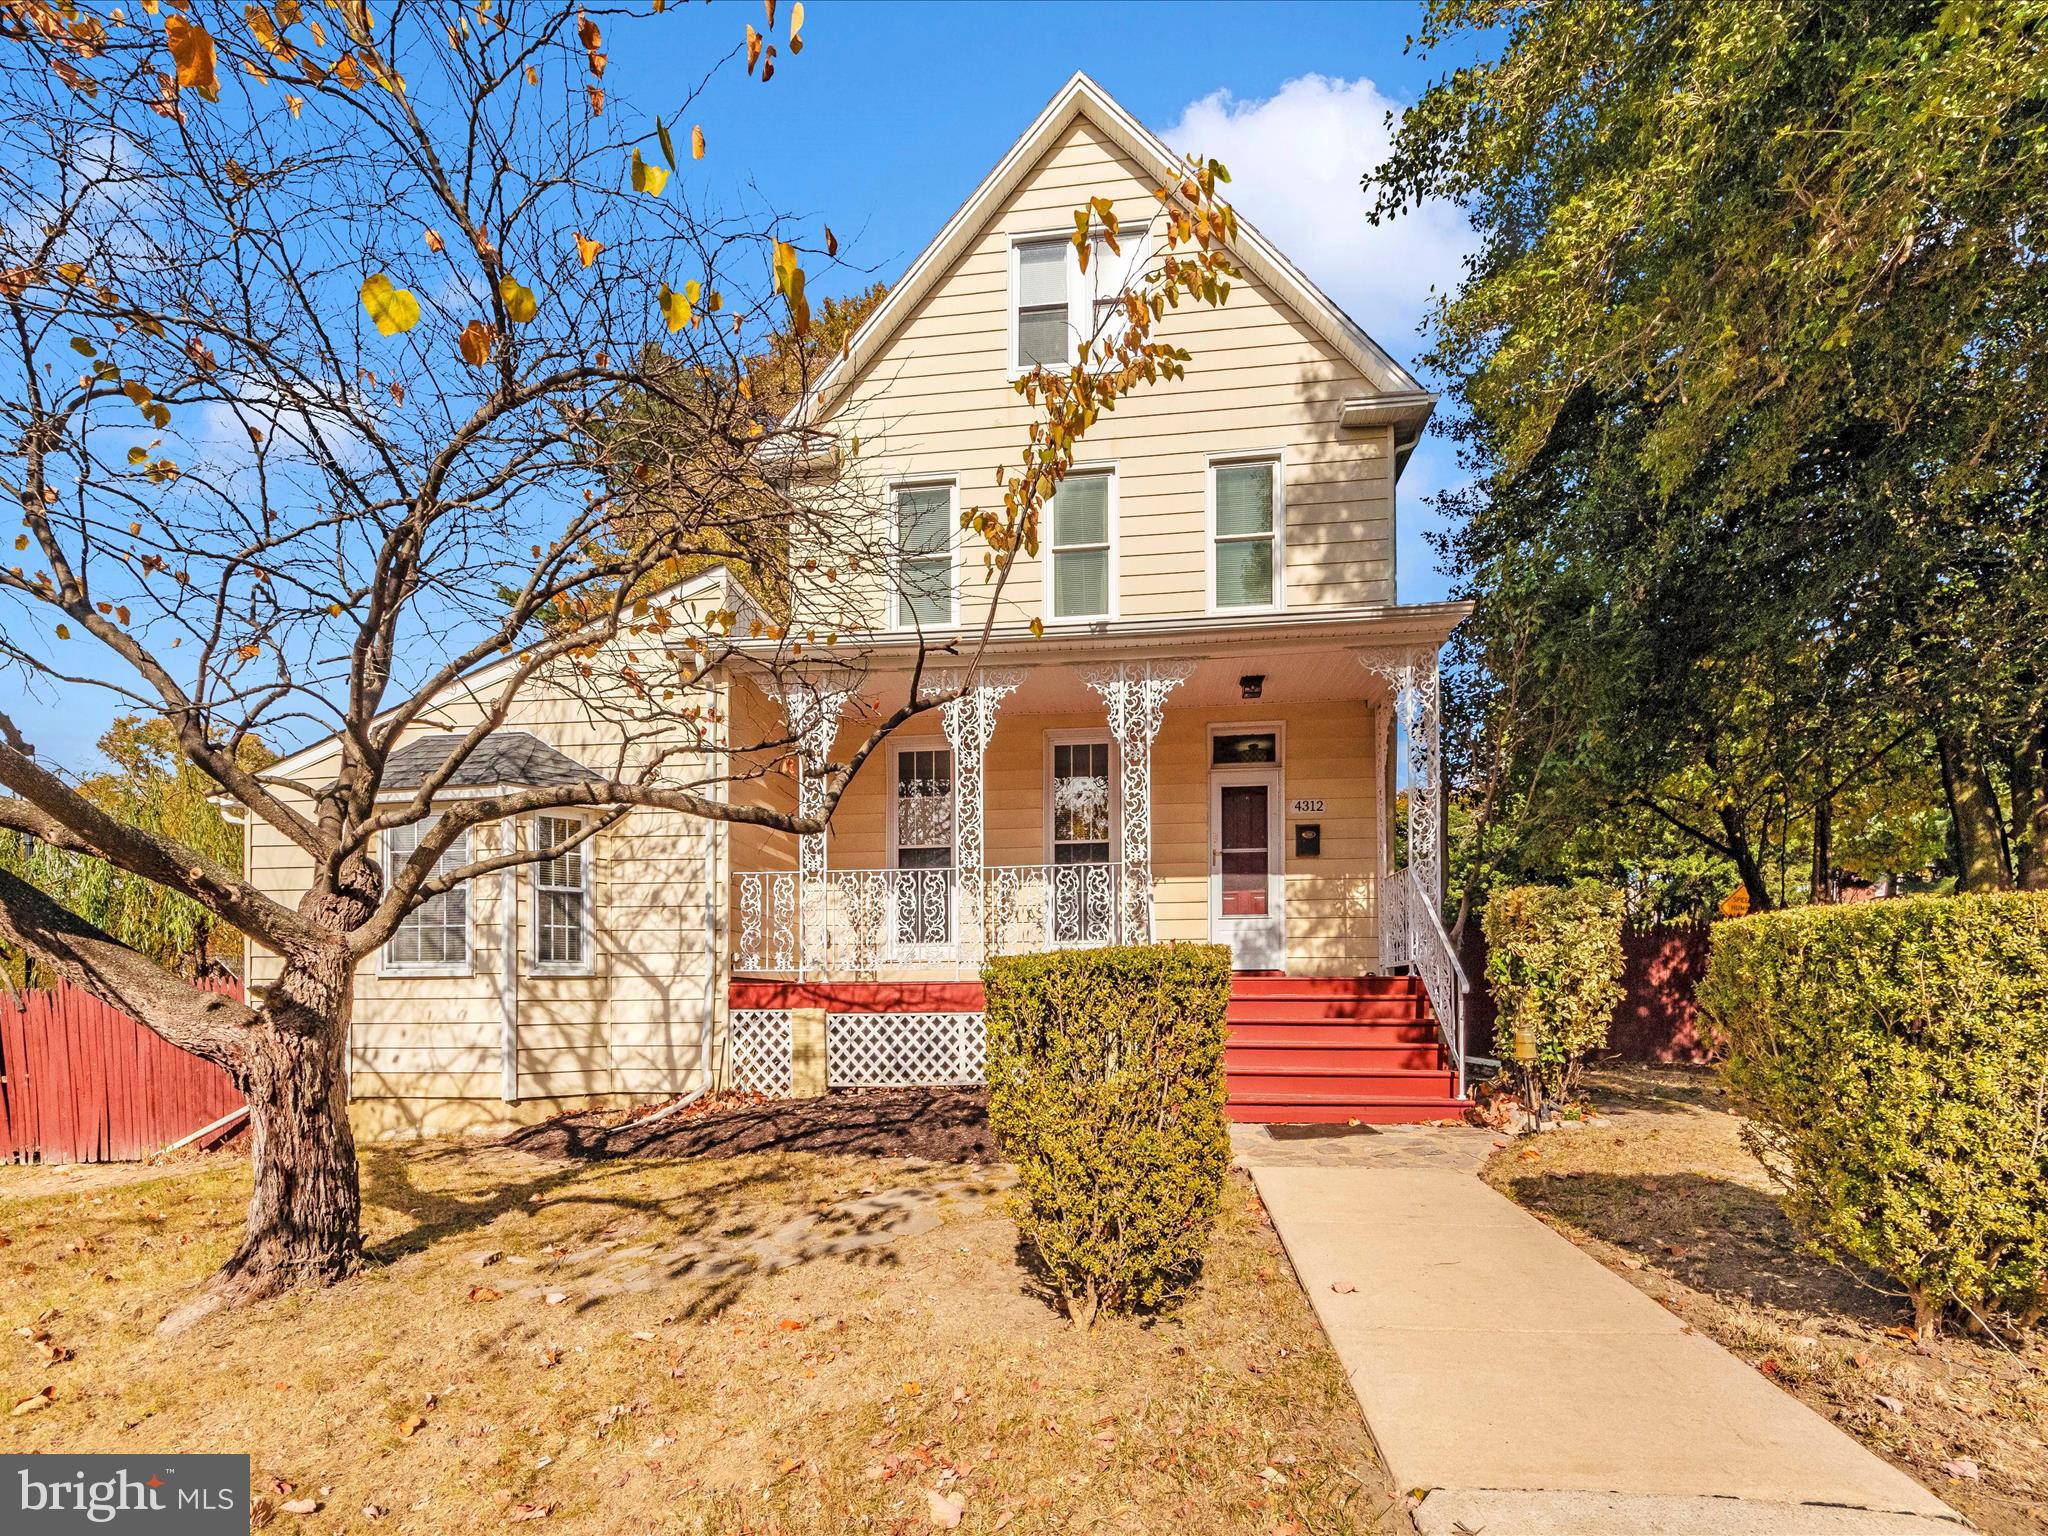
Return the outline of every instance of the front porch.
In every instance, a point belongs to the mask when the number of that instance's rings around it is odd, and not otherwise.
[[[1382,625],[1321,625],[1316,633],[1240,637],[1221,654],[1106,649],[1095,637],[1000,647],[1004,663],[938,682],[961,696],[896,731],[849,785],[824,835],[758,842],[732,875],[729,933],[733,1058],[769,1064],[762,1087],[784,1092],[782,1064],[793,1053],[800,1078],[808,1047],[785,1030],[790,1012],[837,1021],[836,1042],[818,1041],[819,1087],[979,1080],[979,1049],[955,1015],[978,1012],[979,968],[991,956],[1150,940],[1226,943],[1240,974],[1349,985],[1392,974],[1410,975],[1432,1028],[1442,1020],[1449,1094],[1462,1092],[1461,980],[1436,913],[1442,817],[1437,791],[1436,642],[1361,644]],[[823,674],[782,701],[801,748],[798,801],[816,805],[823,764],[844,759],[891,695],[887,672],[854,679]],[[1409,754],[1408,866],[1394,867],[1395,763],[1404,744]],[[906,1007],[901,998],[923,988],[946,1001]],[[894,987],[899,1001],[882,1007],[867,994]]]

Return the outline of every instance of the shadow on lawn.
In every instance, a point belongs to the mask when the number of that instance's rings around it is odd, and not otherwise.
[[[569,1116],[517,1131],[506,1139],[506,1145],[541,1156],[590,1161],[624,1157],[717,1158],[776,1151],[927,1160],[958,1163],[999,1161],[999,1155],[986,1123],[986,1091],[959,1087],[834,1092],[815,1098],[763,1100],[682,1113],[665,1120],[638,1120],[609,1126],[592,1116]]]
[[[1875,1275],[1806,1252],[1779,1202],[1767,1192],[1739,1182],[1696,1173],[1630,1175],[1590,1172],[1530,1173],[1510,1179],[1510,1193],[1518,1203],[1637,1256],[1648,1268],[1728,1303],[1824,1317],[1833,1326],[1879,1330],[1901,1321],[1903,1306]]]

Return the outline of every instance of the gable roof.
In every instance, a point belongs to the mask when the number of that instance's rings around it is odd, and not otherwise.
[[[458,766],[443,787],[448,790],[505,787],[530,787],[581,784],[594,777],[588,768],[528,731],[502,728],[488,734]],[[460,733],[421,736],[402,745],[390,755],[381,784],[379,799],[416,791],[466,738]]]
[[[1076,72],[915,260],[786,419],[786,427],[813,425],[835,405],[837,398],[881,351],[979,234],[1039,160],[1078,119],[1086,118],[1128,156],[1166,179],[1177,178],[1185,168],[1182,158],[1140,123],[1084,72]],[[1236,264],[1286,303],[1378,389],[1374,402],[1391,408],[1412,439],[1432,412],[1437,397],[1396,361],[1269,240],[1240,216],[1238,240],[1229,253]]]

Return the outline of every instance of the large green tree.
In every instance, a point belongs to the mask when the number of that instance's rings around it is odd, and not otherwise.
[[[1936,764],[1962,884],[2048,886],[2048,549],[2043,484],[2048,388],[2038,365],[2048,286],[2037,226],[2048,186],[2048,5],[1812,0],[1593,0],[1565,7],[1508,0],[1437,0],[1418,39],[1422,49],[1475,47],[1487,57],[1440,80],[1402,122],[1390,159],[1366,180],[1377,217],[1429,196],[1462,203],[1483,237],[1463,284],[1433,312],[1430,364],[1456,382],[1458,433],[1474,488],[1456,503],[1447,552],[1479,604],[1470,639],[1482,707],[1474,785],[1556,822],[1641,809],[1730,859],[1758,905],[1771,897],[1757,854],[1771,820],[1800,816],[1816,851],[1836,842],[1833,811]]]

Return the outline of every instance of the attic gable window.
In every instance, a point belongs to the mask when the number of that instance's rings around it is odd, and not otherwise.
[[[1037,366],[1064,367],[1072,363],[1083,340],[1094,342],[1090,357],[1100,359],[1106,343],[1113,342],[1124,325],[1118,314],[1120,292],[1138,270],[1140,239],[1133,235],[1121,241],[1121,252],[1112,252],[1106,238],[1099,233],[1092,238],[1088,270],[1083,274],[1072,237],[1052,236],[1019,239],[1013,243],[1013,366],[1019,373]]]
[[[1016,365],[1024,370],[1036,366],[1063,366],[1071,362],[1073,341],[1070,314],[1069,270],[1072,265],[1072,242],[1061,237],[1018,242],[1016,249]]]

